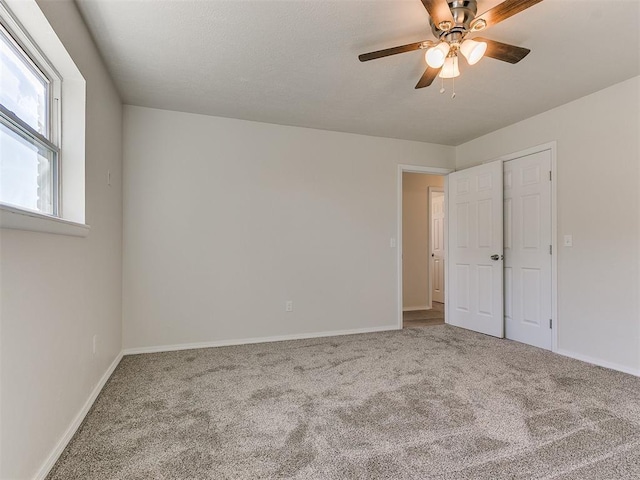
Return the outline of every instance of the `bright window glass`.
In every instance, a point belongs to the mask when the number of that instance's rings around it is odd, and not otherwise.
[[[58,195],[58,149],[51,139],[51,127],[49,117],[49,107],[51,100],[50,82],[4,27],[0,26],[0,203],[10,206],[31,210],[50,215],[58,215],[57,201]]]
[[[22,53],[6,32],[2,30],[0,45],[0,103],[37,132],[44,136],[48,134],[47,108],[48,94],[48,82],[42,73],[38,71]]]
[[[5,204],[37,211],[48,214],[53,214],[54,174],[53,169],[56,153],[31,142],[0,123],[0,201]]]

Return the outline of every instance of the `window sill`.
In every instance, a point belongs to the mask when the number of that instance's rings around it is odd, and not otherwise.
[[[0,205],[0,228],[5,229],[11,229],[54,234],[81,237],[87,237],[91,228],[87,225],[78,223],[30,211],[4,205]]]

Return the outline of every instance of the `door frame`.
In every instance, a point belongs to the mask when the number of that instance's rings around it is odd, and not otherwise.
[[[428,306],[433,309],[433,273],[430,259],[430,255],[433,249],[432,230],[432,192],[445,192],[444,187],[436,187],[428,186],[428,223],[429,227],[428,246],[428,299]],[[445,211],[445,222],[442,228],[446,227],[446,209]],[[446,240],[446,232],[443,231],[444,241]],[[443,278],[443,283],[445,290],[446,295],[446,285]],[[445,245],[445,257],[447,252],[446,243]],[[444,201],[446,205],[446,193],[445,195]]]
[[[402,207],[403,193],[403,184],[402,179],[403,173],[413,173],[439,175],[444,177],[445,205],[445,213],[447,209],[446,191],[448,187],[448,179],[447,175],[456,170],[446,168],[399,164],[397,172],[397,230],[396,234],[397,266],[397,323],[398,329],[403,329],[403,278],[402,255],[402,230],[403,224],[402,219],[403,211]],[[446,246],[448,232],[447,215],[445,214],[444,236]],[[447,285],[447,270],[448,266],[447,257],[447,249],[445,249],[445,285]],[[448,288],[445,286],[445,304],[446,306]],[[429,298],[431,298],[431,291],[429,291]],[[395,244],[392,238],[391,245]]]
[[[522,157],[549,150],[551,154],[551,172],[552,177],[551,190],[552,267],[551,291],[552,299],[552,352],[558,352],[558,327],[560,320],[558,314],[558,242],[557,161],[557,141],[552,141],[504,155],[481,163],[488,163],[498,160],[504,162]],[[445,212],[449,212],[447,189],[448,191],[448,174],[458,170],[454,169],[399,164],[397,178],[397,284],[397,320],[398,330],[403,328],[403,295],[402,280],[403,276],[402,259],[402,173],[418,173],[438,175],[444,176],[445,205]],[[448,281],[448,249],[445,249],[445,270],[444,274],[445,290],[445,309],[448,304],[448,295],[450,288]],[[445,245],[448,245],[448,217],[445,213],[444,231]]]
[[[552,251],[551,256],[551,276],[552,338],[552,352],[557,352],[558,348],[558,325],[559,321],[558,317],[557,294],[558,249],[557,232],[557,141],[552,141],[502,156],[482,163],[488,163],[499,160],[505,162],[545,151],[550,151],[551,157],[551,247]]]

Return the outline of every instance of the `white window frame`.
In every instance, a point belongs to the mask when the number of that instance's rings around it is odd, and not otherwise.
[[[52,213],[50,214],[37,210],[33,211],[23,207],[1,203],[0,204],[15,210],[23,210],[41,215],[62,218],[62,190],[61,173],[62,165],[61,138],[61,103],[62,81],[61,76],[31,38],[16,20],[6,9],[2,8],[0,12],[0,34],[6,35],[25,62],[48,82],[46,94],[47,98],[46,111],[47,128],[44,135],[38,132],[8,109],[0,104],[0,122],[15,133],[33,145],[43,147],[47,150],[53,152],[51,168],[52,176]]]
[[[0,204],[0,237],[10,230],[18,230],[81,237],[89,236],[90,228],[86,221],[86,122],[87,108],[86,81],[81,71],[62,41],[62,38],[54,28],[36,0],[0,0],[0,18],[4,26],[32,60],[52,81],[52,98],[56,99],[48,112],[57,117],[50,120],[53,129],[47,137],[62,152],[58,159],[58,207],[56,216],[33,210]]]

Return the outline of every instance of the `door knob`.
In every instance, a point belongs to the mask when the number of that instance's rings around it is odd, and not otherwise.
[[[434,257],[434,253],[433,254],[432,252],[431,257]]]
[[[490,258],[495,261],[498,261],[500,259],[500,255],[496,254],[495,254],[490,257]]]

